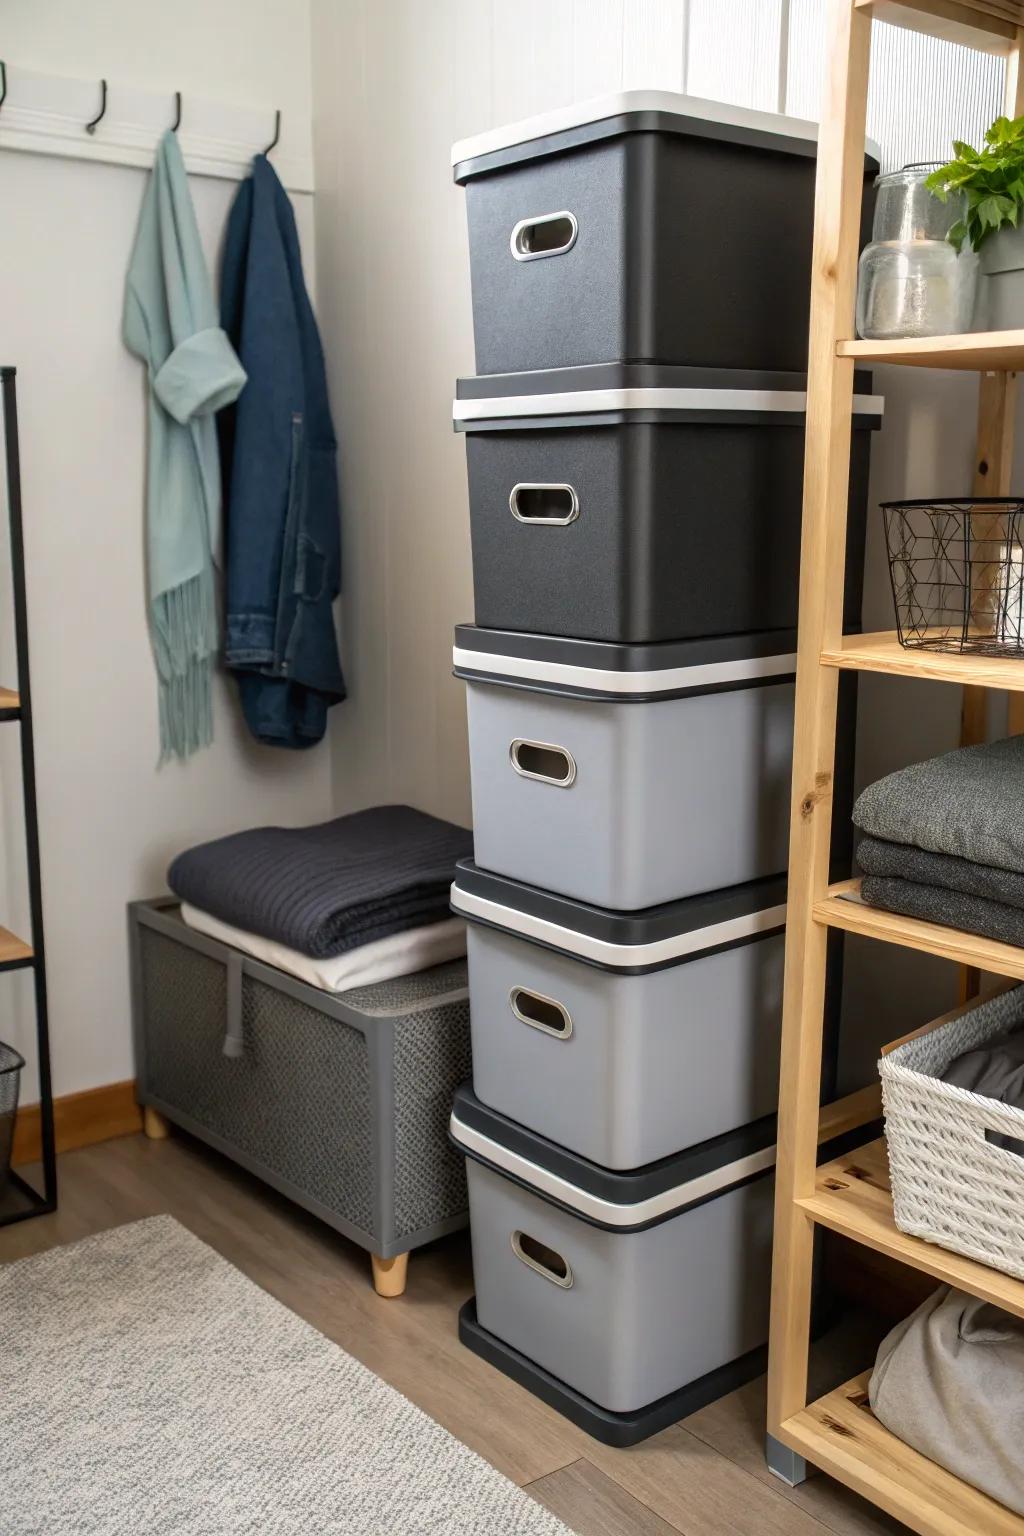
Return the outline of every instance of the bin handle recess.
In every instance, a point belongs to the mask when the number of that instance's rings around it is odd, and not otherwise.
[[[578,222],[574,214],[566,209],[557,212],[526,217],[518,221],[513,228],[510,238],[510,247],[513,258],[521,262],[529,261],[566,254],[575,244],[578,233]]]
[[[525,1024],[560,1040],[569,1040],[573,1031],[573,1021],[566,1007],[554,999],[519,986],[514,986],[509,993],[509,1005],[515,1017]]]
[[[575,781],[577,769],[575,761],[568,749],[554,744],[525,739],[517,738],[510,743],[509,751],[510,761],[516,773],[523,777],[562,788],[570,788]]]
[[[510,1238],[513,1251],[523,1264],[562,1289],[570,1289],[574,1282],[573,1272],[568,1260],[554,1250],[521,1230],[514,1230]]]
[[[565,526],[576,520],[580,511],[579,499],[575,488],[567,483],[522,482],[514,485],[509,497],[509,506],[512,514],[520,523],[554,526]]]

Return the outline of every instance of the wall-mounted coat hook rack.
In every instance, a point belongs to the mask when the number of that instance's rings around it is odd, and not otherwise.
[[[94,134],[97,126],[105,115],[107,108],[107,83],[106,79],[101,79],[101,101],[100,110],[96,117],[85,125],[86,131],[91,134]]]
[[[175,104],[176,112],[175,119],[172,125],[172,132],[177,133],[180,127],[182,118],[182,93],[178,90],[175,94]]]
[[[0,109],[2,107],[7,95],[7,85],[6,66],[4,61],[0,60]]]
[[[275,148],[279,141],[281,125],[281,111],[277,110],[275,114],[275,127],[274,136],[271,142],[264,151],[264,155],[268,155]]]

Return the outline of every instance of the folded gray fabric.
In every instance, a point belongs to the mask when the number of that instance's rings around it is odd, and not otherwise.
[[[1024,946],[1024,911],[1004,903],[905,879],[865,875],[861,885],[861,897],[867,904],[898,913],[952,927],[1016,946]]]
[[[860,841],[857,850],[857,863],[864,874],[907,879],[924,884],[943,888],[1024,909],[1024,875],[1007,870],[979,864],[950,855],[930,852],[911,845],[888,842],[883,839],[867,836]]]
[[[238,928],[270,938],[318,959],[330,958],[379,939],[449,918],[449,889],[458,859],[472,855],[472,832],[406,806],[382,806],[301,829],[266,827],[228,836],[198,846],[176,857],[168,872],[168,885],[182,900]]]
[[[869,1385],[869,1402],[876,1417],[897,1437],[933,1461],[1022,1515],[1024,1508],[1024,1320],[971,1296],[942,1286],[882,1341]]]
[[[990,1044],[970,1049],[953,1060],[941,1075],[943,1081],[1012,1106],[1024,1108],[1024,1028],[1013,1032]],[[991,1130],[986,1133],[989,1141],[998,1146],[1020,1154],[1024,1143],[1018,1138]]]
[[[1024,1029],[1014,1031],[989,1045],[973,1048],[954,1059],[942,1074],[942,1080],[971,1091],[1017,1107],[1024,1107]]]
[[[853,814],[854,823],[871,836],[1005,870],[1024,873],[1024,735],[996,742],[960,749],[895,772],[871,785],[858,797]]]

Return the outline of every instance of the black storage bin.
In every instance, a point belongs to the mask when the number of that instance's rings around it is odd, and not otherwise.
[[[816,143],[815,124],[664,92],[634,91],[577,105],[463,141],[452,148],[455,181],[466,188],[477,372],[487,373],[580,365],[614,359],[709,366],[796,369],[806,367]],[[868,239],[874,198],[869,184],[865,189],[862,232]],[[867,155],[864,174],[870,184],[879,166]]]
[[[797,623],[806,375],[600,363],[584,368],[462,379],[453,410],[456,428],[466,432],[476,623],[484,627],[620,643],[645,643],[793,628]],[[846,569],[845,624],[856,625],[860,619],[871,429],[881,422],[882,400],[870,395],[871,375],[856,376]]]

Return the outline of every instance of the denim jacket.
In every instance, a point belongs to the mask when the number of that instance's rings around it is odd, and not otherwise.
[[[245,720],[258,741],[290,747],[307,747],[323,738],[327,707],[345,698],[332,606],[340,591],[340,532],[335,443],[320,337],[304,283],[293,210],[283,186],[265,155],[258,155],[234,202],[227,226],[221,278],[221,321],[249,377],[236,405],[220,414],[221,454],[225,480],[226,554],[225,662],[238,678]]]

